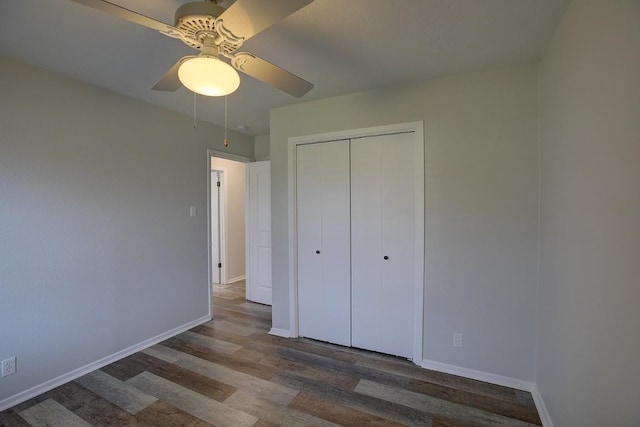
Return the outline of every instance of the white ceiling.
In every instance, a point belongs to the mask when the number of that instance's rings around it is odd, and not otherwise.
[[[308,6],[247,41],[240,50],[253,53],[315,84],[315,88],[300,100],[242,74],[240,89],[229,97],[229,127],[246,126],[245,134],[259,135],[268,133],[270,108],[392,85],[537,60],[546,45],[566,6],[565,0],[316,0]],[[180,57],[195,52],[178,40],[166,37],[154,31],[100,12],[68,0],[0,0],[0,53],[23,60],[32,64],[188,115],[193,115],[193,95],[184,88],[174,93],[152,91],[151,87]],[[111,0],[111,2],[173,25],[173,12],[184,0]],[[198,118],[220,125],[224,124],[224,99],[198,97]]]

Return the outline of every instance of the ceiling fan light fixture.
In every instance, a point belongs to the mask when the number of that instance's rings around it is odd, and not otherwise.
[[[240,78],[236,70],[226,63],[213,56],[198,56],[198,57],[187,59],[180,66],[178,72],[178,76],[181,83],[190,90],[196,93],[207,96],[223,96],[234,92],[239,86],[240,82]]]

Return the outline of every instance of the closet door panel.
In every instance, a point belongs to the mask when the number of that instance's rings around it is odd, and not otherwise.
[[[297,204],[299,335],[350,346],[350,265],[349,160],[349,150],[348,141],[303,145],[297,147]]]
[[[322,249],[324,299],[325,336],[327,341],[343,345],[351,345],[351,330],[350,277],[351,273],[350,252],[350,198],[349,175],[349,145],[347,141],[322,144],[322,155],[321,159],[322,171]]]
[[[381,329],[381,351],[411,358],[413,354],[415,259],[414,247],[415,235],[415,175],[414,134],[399,134],[381,138],[383,162],[382,171],[384,178],[381,185],[382,227],[382,244],[383,258],[382,262],[381,315],[385,320]],[[389,256],[386,261],[383,256]]]
[[[321,306],[313,302],[323,300],[322,277],[322,258],[314,253],[321,248],[321,197],[321,168],[319,163],[315,161],[315,153],[312,146],[298,146],[297,151],[297,222],[298,244],[298,275],[299,317],[299,331],[302,336],[315,337],[323,334],[323,310]]]
[[[370,141],[356,140],[351,144],[351,203],[352,215],[351,219],[352,229],[351,239],[352,243],[352,304],[352,346],[375,350],[380,348],[380,331],[382,327],[383,317],[378,315],[381,309],[382,263],[382,241],[381,224],[382,218],[380,185],[381,181],[382,155],[380,142],[374,140]]]
[[[352,346],[359,347],[411,358],[413,351],[414,299],[415,184],[414,165],[415,160],[413,134],[398,134],[352,140],[352,171],[351,178],[352,200]]]

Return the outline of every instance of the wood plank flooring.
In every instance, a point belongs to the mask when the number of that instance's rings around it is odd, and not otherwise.
[[[82,377],[0,413],[0,426],[259,426],[423,426],[446,427],[481,426],[523,426],[542,425],[530,393],[422,369],[408,361],[389,356],[303,339],[286,339],[268,335],[271,324],[271,308],[245,301],[244,281],[231,285],[217,286],[214,291],[214,319],[204,324]]]

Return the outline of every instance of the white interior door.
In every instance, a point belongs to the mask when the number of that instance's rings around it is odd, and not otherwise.
[[[270,161],[247,163],[247,183],[248,187],[246,208],[247,214],[247,265],[246,292],[248,300],[264,304],[271,305],[272,301],[271,256],[271,204]]]
[[[411,133],[353,139],[351,143],[351,181],[352,293],[351,303],[352,317],[352,346],[410,358],[413,356],[414,329],[414,299],[416,263],[416,239],[421,238],[416,231],[416,179],[422,175],[416,173],[416,162],[422,162],[422,158],[416,158],[415,136]]]
[[[332,142],[302,145],[298,146],[296,152],[297,177],[296,181],[297,195],[298,276],[299,335],[349,346],[351,342],[350,317],[350,254],[349,147],[348,140]]]

